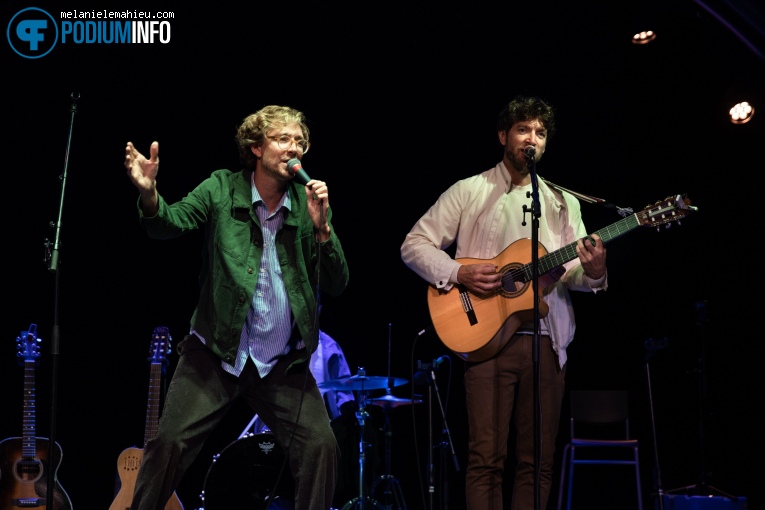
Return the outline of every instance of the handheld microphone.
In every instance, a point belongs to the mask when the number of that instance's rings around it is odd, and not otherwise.
[[[287,171],[294,175],[294,180],[300,184],[306,185],[311,179],[305,171],[302,166],[300,160],[296,158],[291,158],[287,163]]]
[[[533,158],[535,155],[536,151],[536,147],[532,145],[527,145],[523,150],[523,151],[527,158]]]

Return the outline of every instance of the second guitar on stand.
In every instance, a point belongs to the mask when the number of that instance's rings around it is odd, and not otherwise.
[[[167,327],[156,327],[153,333],[150,348],[150,372],[144,447],[149,440],[156,436],[158,424],[161,401],[160,391],[162,378],[167,361],[166,354],[170,351],[171,338]],[[143,448],[131,447],[124,450],[118,457],[117,467],[120,484],[120,488],[109,510],[130,510],[133,501],[136,479],[143,457]],[[174,491],[164,510],[184,510],[182,503]]]

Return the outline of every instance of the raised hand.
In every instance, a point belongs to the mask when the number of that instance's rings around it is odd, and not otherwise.
[[[125,158],[124,165],[128,171],[128,175],[137,188],[142,192],[154,190],[159,163],[158,152],[159,147],[158,142],[154,141],[150,147],[150,157],[148,159],[135,148],[132,142],[128,142],[125,149]]]
[[[158,171],[159,162],[158,153],[159,146],[157,140],[150,145],[150,157],[148,159],[135,148],[132,142],[128,142],[125,149],[125,156],[124,165],[128,172],[128,176],[140,192],[142,208],[145,214],[151,216],[157,213],[158,207],[158,197],[156,189],[156,178]]]

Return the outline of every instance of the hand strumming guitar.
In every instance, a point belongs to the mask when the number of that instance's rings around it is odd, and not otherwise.
[[[470,291],[479,296],[486,296],[502,286],[501,274],[497,272],[499,268],[497,265],[489,263],[476,263],[474,264],[463,264],[458,271],[458,283],[464,286]]]

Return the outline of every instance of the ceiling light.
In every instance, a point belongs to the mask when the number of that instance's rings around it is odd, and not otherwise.
[[[733,124],[743,124],[749,122],[753,116],[755,112],[754,107],[749,103],[745,101],[738,103],[731,108],[729,112],[730,119]]]
[[[632,39],[632,43],[639,45],[647,44],[652,41],[656,39],[656,33],[650,30],[646,31],[642,31],[633,35]]]

